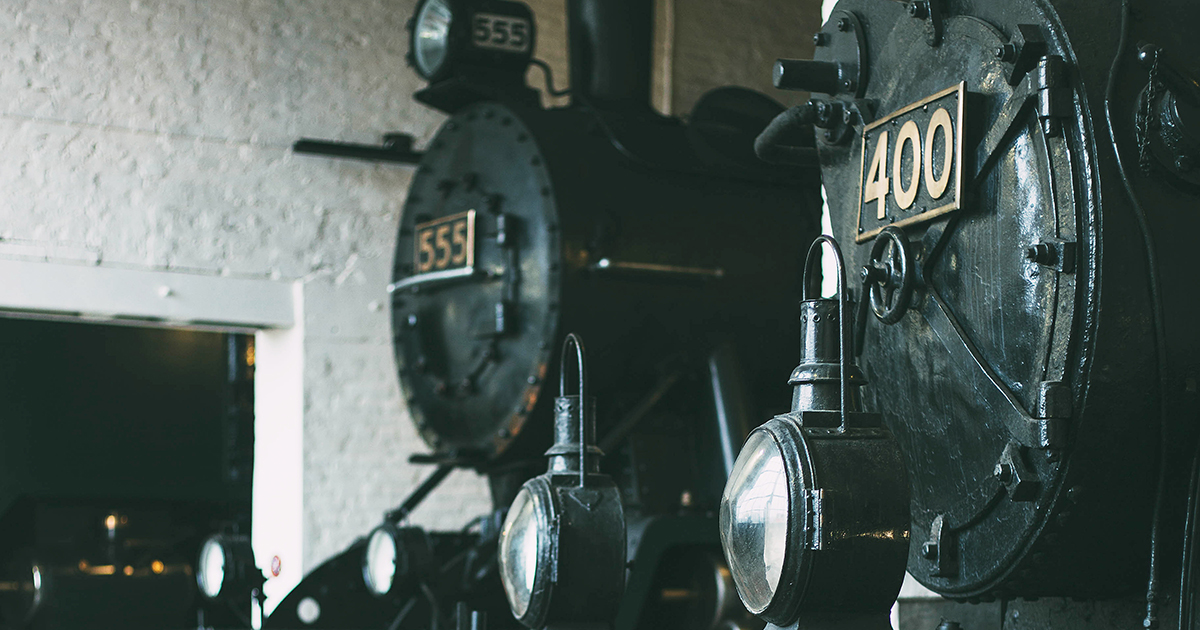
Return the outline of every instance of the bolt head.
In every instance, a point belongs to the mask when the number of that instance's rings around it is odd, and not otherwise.
[[[929,15],[929,7],[928,2],[920,0],[909,3],[908,8],[908,12],[911,17],[918,19],[926,19]]]
[[[928,541],[922,545],[921,552],[922,557],[931,560],[937,559],[938,551],[938,545],[932,541]]]
[[[844,32],[849,31],[851,27],[850,19],[846,17],[842,17],[838,19],[837,26],[838,30]]]
[[[815,47],[820,47],[828,45],[829,41],[829,34],[822,32],[817,32],[813,37],[813,42]]]
[[[1010,483],[1013,479],[1013,469],[1010,463],[998,463],[995,467],[993,473],[997,480],[1004,484]]]

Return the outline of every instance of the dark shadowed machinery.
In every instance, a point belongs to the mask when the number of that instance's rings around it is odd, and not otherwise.
[[[254,337],[238,334],[2,318],[0,386],[6,404],[0,439],[2,482],[0,493],[0,625],[6,628],[57,629],[232,627],[248,623],[252,606],[248,589],[239,601],[214,603],[197,596],[196,561],[206,537],[214,533],[249,537],[254,425]]]
[[[659,115],[650,108],[651,2],[568,1],[572,105],[547,110],[524,82],[536,32],[532,16],[522,3],[424,1],[413,16],[411,62],[431,84],[415,97],[451,116],[420,154],[396,136],[381,148],[302,140],[296,151],[414,163],[418,166],[401,218],[390,290],[397,369],[413,420],[432,452],[416,459],[436,468],[427,481],[374,532],[311,573],[266,621],[267,627],[427,628],[457,623],[498,628],[552,625],[564,615],[603,611],[607,628],[749,628],[760,626],[739,604],[720,549],[715,516],[722,486],[753,417],[787,408],[785,373],[793,366],[799,339],[794,306],[799,295],[803,248],[818,232],[820,197],[811,137],[809,170],[771,166],[753,155],[753,139],[784,108],[763,95],[739,88],[717,89],[700,100],[687,122]],[[588,342],[588,390],[596,409],[589,421],[604,481],[563,492],[570,517],[538,516],[541,504],[518,492],[527,480],[547,470],[545,455],[572,443],[554,430],[560,345],[571,331]],[[430,532],[405,524],[408,513],[454,468],[470,468],[488,476],[496,509],[460,532]],[[587,571],[602,564],[566,540],[596,540],[594,551],[619,549],[616,600],[600,607],[597,592],[612,593],[611,571]],[[554,587],[501,587],[499,566]],[[513,538],[524,522],[553,524],[563,546],[539,534]],[[556,480],[535,493],[549,505]],[[572,534],[593,515],[603,526]],[[497,563],[497,542],[503,553],[523,554]],[[576,549],[561,558],[549,549]],[[508,525],[503,517],[516,499]]]
[[[881,608],[895,596],[899,580],[864,580],[905,568],[922,584],[956,603],[901,606],[905,628],[1195,628],[1196,614],[1197,441],[1198,307],[1187,244],[1200,226],[1196,157],[1200,156],[1200,77],[1193,26],[1200,23],[1200,6],[1193,2],[1010,2],[841,0],[815,41],[816,60],[781,59],[774,68],[777,87],[813,92],[813,100],[778,117],[758,140],[759,155],[780,163],[794,159],[794,137],[815,129],[833,226],[858,285],[857,334],[848,334],[864,378],[860,408],[878,414],[897,443],[910,484],[911,530],[907,558],[882,553],[860,570],[827,571],[818,564],[822,553],[847,549],[858,521],[839,511],[839,498],[857,505],[889,505],[895,490],[827,467],[824,482],[788,468],[788,483],[776,487],[752,475],[735,476],[725,491],[736,538],[724,548],[732,566],[747,565],[737,585],[748,606],[782,628],[885,628]],[[782,570],[762,555],[762,523],[788,522],[776,548]],[[826,539],[796,531],[803,509],[828,513]],[[815,601],[833,581],[856,596],[830,609]],[[738,511],[746,492],[765,490],[781,499]],[[791,579],[797,566],[817,567],[821,580]],[[738,467],[760,470],[748,443]],[[777,437],[760,451],[770,454],[790,443]],[[780,466],[810,461],[783,453]],[[853,481],[855,490],[838,496],[837,488]]]

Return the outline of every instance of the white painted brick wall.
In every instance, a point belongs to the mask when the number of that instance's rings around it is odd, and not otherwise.
[[[406,168],[292,155],[289,144],[303,135],[377,143],[379,133],[398,129],[427,140],[443,117],[410,100],[419,83],[402,59],[407,48],[404,27],[414,0],[54,0],[6,0],[0,4],[0,156],[0,237],[50,245],[67,244],[98,253],[103,264],[304,280],[305,286],[305,566],[310,568],[377,523],[382,512],[400,501],[426,470],[406,464],[408,454],[423,450],[402,404],[391,356],[385,294],[395,231],[410,175]],[[487,507],[486,486],[470,473],[450,478],[438,497],[415,514],[415,520],[432,526],[456,527]]]
[[[289,144],[303,136],[375,143],[384,131],[404,131],[425,142],[444,118],[410,99],[419,82],[403,61],[407,46],[404,26],[415,0],[3,0],[0,13],[0,239],[91,252],[105,265],[301,280],[305,283],[304,564],[308,570],[377,523],[382,512],[398,503],[427,470],[406,464],[408,454],[424,450],[403,406],[391,356],[385,292],[396,227],[410,175],[406,168],[292,155]],[[761,64],[783,54],[780,30],[770,38],[756,36],[798,13],[795,0],[678,0],[674,87],[677,111],[685,111],[704,88],[731,81],[764,89]],[[486,485],[471,473],[455,473],[414,516],[415,522],[436,527],[458,527],[487,508]],[[533,0],[530,6],[543,14],[539,54],[555,66],[559,87],[567,85],[561,0]],[[716,19],[740,35],[715,37],[702,26]],[[786,51],[802,57],[813,24],[796,24],[802,48]]]

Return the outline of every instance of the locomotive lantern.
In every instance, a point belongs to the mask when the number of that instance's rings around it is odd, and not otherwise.
[[[788,380],[794,387],[792,411],[768,421],[750,434],[728,481],[720,507],[721,542],[739,593],[748,610],[779,626],[818,619],[831,627],[888,628],[888,613],[903,578],[909,540],[908,491],[903,464],[894,437],[882,426],[880,414],[861,412],[857,391],[866,381],[851,360],[850,319],[841,253],[834,239],[822,237],[812,244],[805,273],[811,275],[821,243],[828,243],[838,265],[840,289],[838,299],[805,299],[801,305],[802,361]]]
[[[567,351],[574,345],[579,377],[578,395],[565,395],[566,373],[560,373],[560,396],[556,399],[555,442],[547,454],[550,460],[548,472],[526,482],[517,494],[500,534],[498,555],[505,592],[514,616],[527,627],[536,628],[574,623],[608,621],[615,614],[624,585],[626,542],[625,518],[619,490],[610,477],[599,472],[599,458],[604,454],[595,446],[594,401],[587,396],[584,346],[578,337],[570,333],[563,345],[561,366],[567,365]]]
[[[1186,483],[1196,444],[1198,303],[1191,274],[1176,262],[1200,227],[1194,171],[1198,70],[1190,25],[1200,23],[1200,5],[1190,1],[1077,3],[1025,0],[998,3],[841,1],[820,33],[815,61],[780,60],[775,69],[779,88],[812,90],[814,98],[778,124],[815,124],[834,233],[847,244],[852,268],[862,270],[862,304],[876,315],[862,322],[861,367],[873,386],[863,391],[863,408],[880,413],[902,451],[911,483],[912,537],[907,570],[926,586],[947,597],[970,601],[1048,597],[1141,597],[1118,616],[1150,628],[1175,616],[1189,629],[1194,589],[1170,566],[1189,566],[1191,541],[1196,490]],[[1078,614],[1047,625],[1079,628]],[[777,144],[778,133],[759,142]]]

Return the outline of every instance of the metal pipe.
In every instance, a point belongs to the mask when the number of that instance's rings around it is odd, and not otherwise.
[[[741,446],[744,441],[750,425],[751,410],[740,363],[732,346],[722,345],[710,355],[708,364],[719,440],[726,479],[730,476]]]
[[[567,0],[571,85],[572,96],[599,107],[633,109],[650,107],[653,4],[651,0]]]

